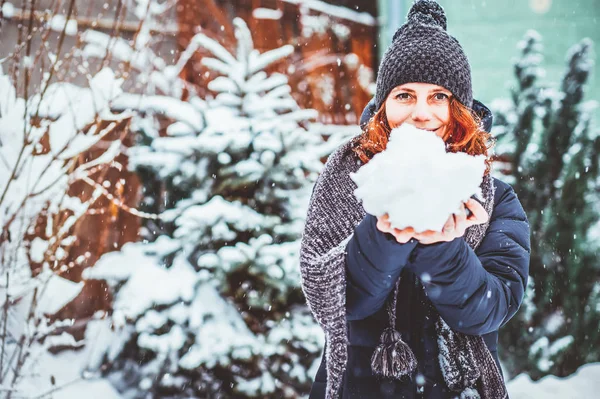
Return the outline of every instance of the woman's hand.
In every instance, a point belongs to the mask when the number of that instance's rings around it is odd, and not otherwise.
[[[482,224],[488,221],[489,216],[481,204],[473,199],[469,199],[466,203],[462,205],[459,214],[452,214],[445,224],[441,232],[430,230],[414,234],[414,238],[418,240],[422,244],[430,244],[444,241],[446,242],[454,240],[455,238],[463,236],[467,228],[473,225]],[[467,217],[466,208],[467,208],[471,211],[471,215]]]
[[[410,227],[400,230],[401,229],[392,228],[389,220],[389,216],[386,212],[383,216],[377,217],[378,221],[376,226],[381,232],[392,234],[396,239],[400,243],[406,243],[412,238],[415,233],[414,228]]]

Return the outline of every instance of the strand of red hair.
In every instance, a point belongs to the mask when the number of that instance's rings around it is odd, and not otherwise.
[[[486,155],[486,165],[485,176],[490,173],[492,162],[488,153],[493,146],[493,137],[483,129],[480,117],[453,97],[450,100],[450,120],[446,129],[446,135],[442,138],[446,143],[448,152],[462,152],[472,155]],[[385,102],[370,120],[354,145],[353,150],[359,157],[363,163],[367,163],[373,156],[386,148],[391,129],[387,121]]]

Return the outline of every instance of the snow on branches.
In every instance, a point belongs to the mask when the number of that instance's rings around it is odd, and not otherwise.
[[[274,397],[307,391],[310,383],[310,369],[323,344],[322,332],[312,319],[301,296],[298,261],[301,231],[312,184],[321,170],[325,144],[320,132],[310,126],[316,111],[300,109],[292,96],[286,75],[275,73],[269,74],[263,69],[291,54],[291,45],[261,53],[254,48],[250,31],[242,19],[234,19],[236,44],[233,52],[202,33],[197,33],[173,66],[150,61],[140,73],[149,88],[145,94],[122,94],[112,104],[115,109],[133,111],[132,129],[144,139],[128,150],[130,167],[143,179],[146,211],[159,214],[159,219],[147,222],[142,231],[143,242],[125,245],[121,251],[104,255],[96,265],[84,271],[86,280],[107,280],[114,296],[112,319],[115,324],[114,339],[106,341],[103,367],[109,370],[116,385],[125,383],[119,376],[135,363],[135,386],[142,390],[171,395],[206,397],[225,392],[242,397]],[[219,76],[207,84],[216,97],[200,98],[194,87],[179,77],[179,73],[201,48],[207,54],[200,61]],[[190,97],[185,102],[178,97],[185,87]],[[86,36],[100,43],[98,34]],[[140,361],[144,353],[152,353],[152,357]],[[130,57],[124,52],[116,57]]]

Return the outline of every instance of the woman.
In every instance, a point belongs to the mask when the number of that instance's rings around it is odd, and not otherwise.
[[[489,162],[481,187],[485,201],[469,200],[457,215],[450,216],[442,231],[416,233],[410,227],[403,230],[392,229],[385,215],[368,215],[354,196],[355,185],[348,176],[385,148],[391,128],[407,123],[432,131],[445,140],[449,151],[488,155],[490,136],[491,114],[485,106],[473,100],[468,60],[458,42],[446,33],[446,19],[442,8],[434,1],[420,0],[409,10],[408,21],[396,33],[380,64],[375,96],[361,119],[363,133],[341,146],[331,155],[315,185],[310,202],[301,250],[302,287],[312,313],[325,332],[326,342],[323,359],[309,398],[506,398],[507,394],[497,356],[498,329],[510,319],[520,307],[527,281],[530,248],[528,220],[516,195],[510,186],[489,176]]]

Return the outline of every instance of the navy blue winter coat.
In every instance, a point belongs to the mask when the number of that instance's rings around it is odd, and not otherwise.
[[[439,314],[452,329],[466,334],[481,335],[499,367],[497,351],[498,331],[517,311],[522,301],[528,277],[530,247],[529,226],[526,215],[513,189],[507,184],[495,179],[495,204],[488,230],[478,249],[474,252],[462,237],[446,242],[424,245],[412,240],[405,244],[398,243],[392,235],[379,231],[376,227],[376,218],[369,214],[356,226],[354,235],[347,245],[347,279],[348,361],[342,385],[342,398],[411,398],[444,399],[454,397],[448,391],[439,367],[435,323]],[[401,276],[397,307],[397,319],[396,326],[417,357],[419,367],[410,380],[401,381],[377,379],[371,372],[370,360],[381,333],[389,324],[384,304],[391,293],[396,280]],[[315,379],[310,398],[324,398],[326,379],[325,356]],[[425,385],[422,394],[417,393],[416,374],[424,375]]]

